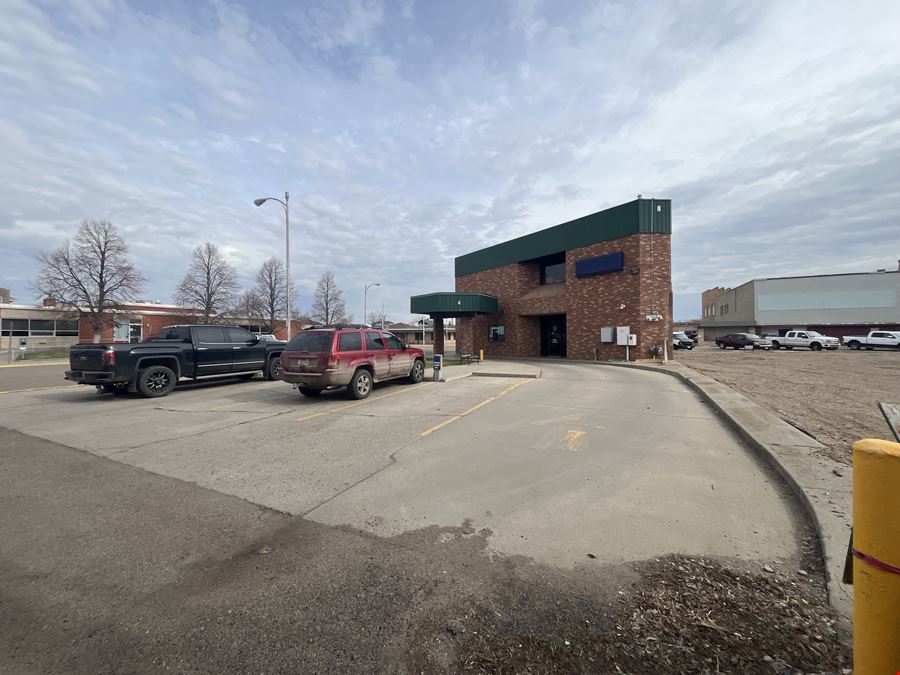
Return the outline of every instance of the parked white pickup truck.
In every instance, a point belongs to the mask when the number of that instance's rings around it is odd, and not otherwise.
[[[900,331],[872,331],[866,336],[843,336],[843,341],[850,349],[857,350],[861,348],[869,350],[880,348],[895,349],[900,348]]]
[[[769,336],[773,349],[777,349],[784,348],[789,350],[795,348],[807,348],[814,351],[818,351],[823,349],[833,350],[837,350],[841,344],[838,338],[826,336],[814,331],[789,331],[783,336]]]

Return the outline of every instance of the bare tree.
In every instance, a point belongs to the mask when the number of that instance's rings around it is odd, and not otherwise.
[[[271,257],[263,263],[257,275],[254,291],[260,304],[260,316],[268,323],[270,331],[274,329],[274,325],[277,318],[286,314],[287,306],[287,285],[284,264],[276,257]],[[296,298],[296,293],[292,292],[292,296]]]
[[[337,323],[349,323],[353,319],[347,313],[341,290],[337,288],[333,274],[329,271],[323,274],[318,283],[315,293],[310,315],[313,320],[324,325],[329,325]]]
[[[235,306],[239,288],[236,271],[224,258],[215,244],[207,242],[194,250],[188,272],[176,290],[175,299],[177,304],[198,309],[203,323],[209,323]]]
[[[59,305],[79,309],[86,315],[93,330],[93,342],[99,342],[103,328],[111,323],[114,310],[141,293],[145,280],[128,261],[128,246],[115,226],[110,221],[85,221],[80,224],[73,242],[67,241],[54,251],[36,256],[42,268],[33,285],[41,293],[56,300]]]
[[[247,318],[249,324],[256,320],[262,323],[265,321],[264,307],[255,289],[250,289],[242,292],[238,298],[233,311],[238,316]]]

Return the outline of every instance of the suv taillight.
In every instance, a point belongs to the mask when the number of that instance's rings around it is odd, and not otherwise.
[[[332,355],[328,357],[327,366],[330,370],[331,369],[337,368],[340,362],[340,358],[336,356]]]
[[[102,365],[115,365],[116,361],[115,352],[111,350],[107,350],[102,353]]]

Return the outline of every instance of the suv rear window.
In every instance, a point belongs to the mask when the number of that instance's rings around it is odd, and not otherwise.
[[[338,351],[344,352],[349,351],[362,351],[362,345],[361,334],[358,332],[349,332],[339,334],[339,346]]]
[[[331,331],[310,331],[300,333],[289,342],[285,349],[291,351],[330,352],[334,333]]]

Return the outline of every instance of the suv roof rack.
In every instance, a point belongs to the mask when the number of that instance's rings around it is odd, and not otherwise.
[[[348,329],[373,329],[372,327],[365,324],[331,324],[327,325],[312,326],[303,330],[308,330],[329,329],[333,330]],[[373,330],[379,330],[378,328]]]

